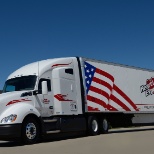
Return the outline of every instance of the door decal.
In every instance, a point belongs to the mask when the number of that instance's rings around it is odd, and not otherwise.
[[[69,95],[56,94],[58,95],[54,95],[55,98],[60,101],[72,101],[74,100],[70,100],[66,97]]]

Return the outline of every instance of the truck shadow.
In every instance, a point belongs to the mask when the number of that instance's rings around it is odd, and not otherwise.
[[[147,128],[141,127],[143,128],[138,127],[135,127],[131,128],[127,128],[121,129],[117,130],[119,129],[114,130],[116,129],[111,129],[108,134],[112,134],[115,133],[113,134],[118,133],[123,133],[136,132],[146,131],[150,131],[154,130],[154,126],[153,128]]]
[[[71,139],[80,138],[87,137],[86,133],[84,132],[79,133],[75,132],[75,133],[60,134],[50,135],[48,137],[44,137],[40,143],[32,144],[35,145],[45,143],[60,141]],[[27,146],[29,145],[25,145],[21,143],[21,142],[17,140],[18,141],[1,141],[0,139],[0,147],[16,147]]]
[[[38,144],[38,145],[42,143],[45,143],[54,142],[66,140],[80,138],[86,137],[90,137],[91,136],[87,136],[85,132],[80,132],[82,133],[76,133],[62,134],[56,135],[58,134],[52,135],[51,135],[43,139],[42,142],[36,144]],[[107,135],[123,133],[135,132],[148,131],[153,131],[154,129],[154,128],[141,128],[133,127],[135,128],[130,128],[126,129],[128,128],[120,129],[111,129]],[[17,147],[26,146],[28,145],[24,145],[19,141],[0,141],[0,147]],[[102,133],[101,135],[103,135]]]
[[[23,145],[19,142],[15,141],[4,141],[0,142],[0,147],[16,147],[21,146]]]

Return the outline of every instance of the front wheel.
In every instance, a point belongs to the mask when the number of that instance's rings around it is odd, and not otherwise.
[[[24,120],[22,128],[22,140],[24,144],[33,144],[38,142],[40,138],[40,130],[38,122],[33,118],[28,118]]]

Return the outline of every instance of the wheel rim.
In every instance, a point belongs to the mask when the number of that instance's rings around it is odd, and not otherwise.
[[[108,125],[107,120],[103,120],[103,129],[106,131],[108,129]]]
[[[92,130],[95,132],[97,132],[98,128],[98,124],[96,120],[93,120],[92,123]]]
[[[31,140],[35,138],[36,136],[36,131],[37,133],[36,126],[32,123],[28,123],[26,126],[26,134],[27,138]]]

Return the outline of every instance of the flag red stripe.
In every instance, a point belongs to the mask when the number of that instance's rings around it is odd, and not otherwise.
[[[112,86],[108,83],[98,78],[94,77],[93,76],[93,81],[106,87],[111,91],[112,91]]]
[[[118,110],[109,104],[108,103],[108,107],[107,107],[109,111],[118,111]]]
[[[136,111],[138,111],[137,107],[127,95],[123,92],[114,84],[113,89],[125,99]]]
[[[89,95],[87,95],[87,100],[88,100],[95,103],[100,105],[104,107],[105,108],[107,108],[107,106],[105,102],[99,99]]]
[[[126,105],[113,95],[111,93],[110,99],[112,100],[120,106],[127,111],[131,111]]]
[[[88,106],[88,111],[101,111],[97,108],[94,108],[90,106]]]
[[[102,90],[98,88],[91,86],[89,90],[102,95],[105,97],[109,100],[109,94]]]
[[[114,81],[114,77],[108,73],[104,71],[97,68],[96,67],[96,71],[95,72],[106,77],[112,81],[113,83]]]

